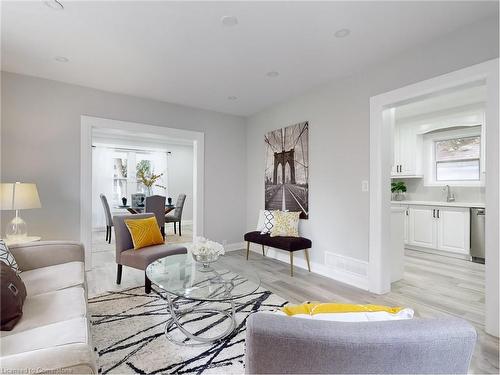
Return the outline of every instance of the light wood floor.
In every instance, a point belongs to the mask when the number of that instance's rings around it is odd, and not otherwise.
[[[301,303],[305,301],[329,301],[384,304],[396,306],[407,306],[413,308],[419,317],[457,316],[467,319],[475,326],[478,333],[478,340],[470,369],[470,373],[499,373],[499,340],[484,332],[484,265],[436,255],[407,250],[405,258],[405,268],[404,279],[393,284],[391,292],[382,296],[363,291],[296,267],[294,277],[290,277],[288,264],[251,252],[249,261],[245,261],[245,250],[227,253],[220,261],[239,273],[255,272],[261,277],[263,287],[293,303]],[[88,273],[89,296],[100,294],[108,290],[121,289],[142,284],[144,276],[142,272],[125,267],[121,286],[115,285],[116,269],[113,256],[112,264],[105,262]]]

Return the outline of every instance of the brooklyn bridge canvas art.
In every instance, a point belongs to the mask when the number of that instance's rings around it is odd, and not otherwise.
[[[272,131],[266,134],[265,139],[266,160],[265,179],[265,208],[269,210],[275,210],[300,211],[302,219],[308,219],[308,169],[309,165],[308,154],[308,141],[309,129],[308,122],[304,122]]]

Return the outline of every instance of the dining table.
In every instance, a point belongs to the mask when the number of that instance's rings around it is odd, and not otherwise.
[[[118,206],[115,208],[122,209],[126,209],[129,213],[134,214],[139,214],[144,212],[145,208],[144,206]],[[176,208],[174,205],[165,205],[165,214],[167,214],[172,211]]]

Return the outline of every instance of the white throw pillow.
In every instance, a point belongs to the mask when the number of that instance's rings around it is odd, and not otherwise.
[[[264,210],[264,223],[263,228],[260,234],[264,234],[271,233],[272,229],[273,229],[275,220],[274,215],[274,211],[266,210]]]
[[[3,240],[0,240],[0,261],[4,262],[7,265],[12,269],[19,275],[21,272],[16,261],[14,257]]]
[[[264,212],[266,211],[262,209],[259,212],[259,214],[257,226],[256,231],[262,232],[262,231],[264,228],[265,216]]]

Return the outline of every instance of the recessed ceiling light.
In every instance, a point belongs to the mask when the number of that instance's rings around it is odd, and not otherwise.
[[[54,58],[57,62],[66,63],[70,60],[69,59],[63,56],[58,56]]]
[[[234,100],[232,101],[237,100],[237,97],[235,96],[228,96],[227,99],[230,100]]]
[[[48,0],[43,3],[48,7],[54,10],[64,10],[64,6],[63,5],[60,1],[56,0]]]
[[[274,78],[279,76],[279,72],[275,71],[269,71],[271,72],[267,72],[266,75],[267,77]]]
[[[350,30],[346,28],[344,28],[336,31],[334,35],[338,38],[342,38],[346,37],[350,34]]]
[[[221,18],[221,21],[224,26],[234,26],[238,24],[238,19],[234,16],[225,16]]]

